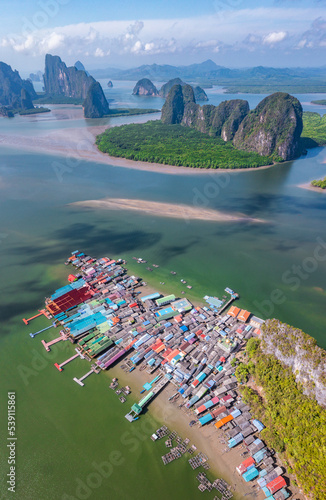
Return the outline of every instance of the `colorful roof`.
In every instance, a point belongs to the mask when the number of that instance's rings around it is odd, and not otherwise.
[[[235,306],[231,306],[231,307],[227,313],[227,315],[228,315],[235,318],[237,317],[240,311],[240,308],[239,308]]]
[[[251,314],[251,313],[246,310],[242,309],[239,315],[238,314],[238,319],[244,322],[248,322],[247,321],[249,318]]]

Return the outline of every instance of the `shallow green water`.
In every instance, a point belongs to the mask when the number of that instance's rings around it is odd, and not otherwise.
[[[316,253],[321,241],[326,243],[325,226],[326,198],[324,194],[300,189],[297,185],[325,175],[325,149],[313,149],[305,158],[265,170],[242,172],[206,173],[202,175],[169,175],[114,167],[82,161],[66,164],[68,160],[0,147],[0,211],[1,305],[0,365],[2,377],[1,408],[5,405],[7,390],[15,390],[17,394],[18,479],[17,498],[24,500],[63,498],[64,493],[77,497],[78,480],[92,484],[82,498],[102,499],[179,498],[203,498],[197,487],[194,474],[184,459],[164,468],[161,464],[161,445],[142,438],[150,433],[150,423],[155,426],[149,412],[132,426],[123,418],[126,409],[108,388],[108,375],[90,376],[84,389],[73,383],[72,378],[87,373],[89,366],[85,361],[74,361],[60,374],[53,366],[53,362],[61,362],[73,354],[72,345],[55,346],[49,355],[40,344],[41,338],[54,339],[52,330],[32,340],[27,334],[48,325],[47,319],[39,319],[26,328],[20,318],[33,315],[52,291],[64,283],[68,269],[62,264],[71,251],[79,249],[97,257],[104,255],[126,258],[134,271],[153,283],[163,281],[167,291],[182,291],[180,279],[184,278],[194,288],[186,295],[200,300],[206,293],[221,296],[226,285],[240,292],[242,306],[264,317],[275,316],[304,330],[315,337],[320,345],[326,347],[325,289],[326,285],[326,250]],[[75,201],[103,198],[107,196],[189,204],[244,214],[265,221],[261,223],[225,223],[168,219],[122,211],[97,211],[77,209],[68,205]],[[112,474],[96,487],[93,462],[121,461],[119,457],[109,454],[115,451],[122,453],[123,464],[114,466]],[[161,266],[152,273],[133,261],[134,254]],[[121,441],[122,434],[148,426],[134,442],[129,435]],[[12,133],[25,130],[23,120],[9,121]],[[56,174],[55,162],[70,166],[60,181]],[[307,267],[299,282],[294,281],[293,265]],[[29,134],[42,133],[42,126],[37,121],[35,127],[29,126]],[[8,120],[0,119],[0,130],[6,130]],[[62,128],[62,122],[51,121],[51,128]],[[6,470],[5,456],[0,459],[1,471]],[[65,128],[76,127],[75,121],[66,121]],[[0,429],[5,429],[4,415],[1,411]],[[7,434],[0,432],[2,445]],[[177,276],[170,275],[171,270],[177,271]],[[214,498],[207,493],[204,498]]]

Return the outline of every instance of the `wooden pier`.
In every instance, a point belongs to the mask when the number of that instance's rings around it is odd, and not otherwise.
[[[96,368],[95,365],[92,365],[91,370],[84,375],[79,379],[76,377],[73,378],[73,380],[81,386],[84,386],[83,380],[84,380],[93,373],[94,373],[98,374],[100,371],[100,369]]]
[[[51,351],[50,346],[51,346],[61,341],[66,340],[66,338],[62,335],[59,336],[59,337],[49,342],[45,342],[44,340],[41,341],[47,352],[49,352]]]
[[[84,359],[82,355],[79,353],[78,353],[73,356],[69,358],[60,364],[56,363],[54,365],[59,371],[63,371],[63,366],[64,366],[73,360],[79,357],[82,359]]]
[[[220,310],[217,312],[221,315],[224,310],[227,309],[230,304],[235,300],[239,298],[239,295],[237,294],[233,294],[235,295],[231,295],[231,297],[228,302],[224,304]]]
[[[139,415],[143,410],[156,395],[171,381],[167,376],[163,376],[158,382],[153,389],[136,404],[133,405],[130,412],[124,417],[131,422],[137,419]]]
[[[25,318],[22,319],[23,322],[27,325],[34,319],[35,319],[43,315],[48,319],[52,318],[51,317],[51,316],[48,311],[47,311],[44,309],[40,310],[39,309],[39,313],[27,319]]]
[[[33,333],[31,333],[29,334],[31,338],[33,338],[37,335],[51,328],[56,327],[55,323],[53,323],[53,324],[45,328],[44,328],[37,332]]]

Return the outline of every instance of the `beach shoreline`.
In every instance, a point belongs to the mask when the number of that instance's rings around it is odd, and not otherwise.
[[[171,384],[169,384],[149,405],[148,412],[162,425],[166,425],[170,431],[174,430],[184,439],[188,437],[191,445],[195,444],[197,450],[194,455],[201,452],[207,455],[210,466],[210,472],[216,478],[222,478],[226,480],[231,487],[235,500],[243,500],[253,493],[252,484],[244,482],[242,477],[236,472],[236,468],[244,458],[240,457],[240,446],[225,452],[227,445],[220,442],[223,437],[223,432],[217,429],[213,426],[204,426],[200,428],[197,426],[190,427],[189,423],[192,419],[190,415],[191,409],[188,414],[183,410],[178,408],[179,398],[174,404],[167,399],[178,390]],[[145,383],[151,381],[158,373],[148,374],[146,370],[140,371],[138,367],[129,374],[120,367],[125,363],[121,360],[118,364],[109,370],[108,375],[111,378],[117,377],[120,386],[127,385],[131,387],[133,398],[136,400],[141,398],[140,391]],[[173,468],[173,463],[168,466]],[[164,467],[163,462],[160,466]],[[167,448],[166,453],[170,450]]]

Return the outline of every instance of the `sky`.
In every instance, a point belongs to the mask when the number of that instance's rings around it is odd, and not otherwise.
[[[161,64],[184,65],[211,59],[218,64],[227,67],[272,66],[276,67],[311,66],[322,66],[326,64],[326,0],[134,0],[0,0],[1,17],[0,36],[0,60],[19,70],[22,74],[44,69],[44,54],[58,55],[70,66],[80,59],[87,69],[114,67],[125,68],[155,63]]]

